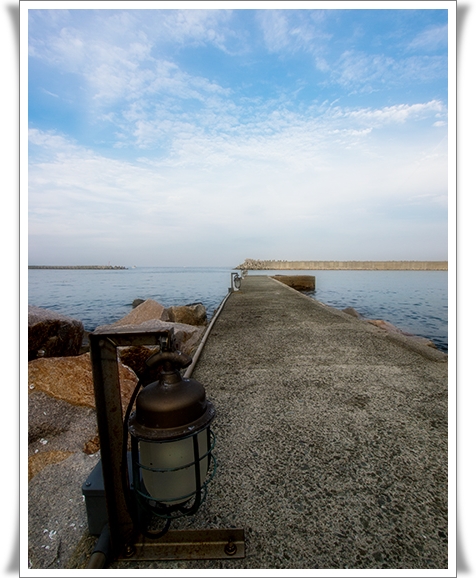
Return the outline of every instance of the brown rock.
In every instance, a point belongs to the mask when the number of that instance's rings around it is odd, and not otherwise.
[[[89,455],[91,455],[95,453],[100,450],[100,444],[99,437],[97,434],[96,436],[84,444],[83,451],[85,453]]]
[[[94,390],[91,363],[89,353],[80,356],[70,357],[37,359],[28,363],[28,380],[30,391],[42,391],[53,397],[66,401],[71,404],[88,406],[94,408],[95,406]],[[119,376],[124,410],[137,382],[137,377],[131,369],[119,363]]]
[[[207,324],[207,315],[205,306],[201,303],[188,304],[190,305],[168,307],[167,311],[169,316],[169,320],[173,322],[196,326],[203,326]]]
[[[143,370],[146,360],[154,353],[160,350],[160,347],[132,346],[134,347],[122,347],[118,348],[120,360],[125,365],[130,367],[139,377]]]
[[[28,306],[28,356],[29,360],[37,358],[39,350],[41,352],[40,356],[51,357],[71,356],[78,355],[82,344],[84,328],[82,322],[71,318],[54,311],[33,306]]]
[[[129,325],[137,325],[150,320],[157,320],[168,321],[169,319],[165,307],[159,303],[151,299],[148,299],[135,307],[129,314],[112,324],[111,327]]]

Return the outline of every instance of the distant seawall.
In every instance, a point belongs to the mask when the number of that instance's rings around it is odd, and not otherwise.
[[[236,269],[243,270],[404,270],[437,271],[448,271],[448,261],[292,261],[270,260],[262,260],[246,259],[242,264],[236,267]]]
[[[127,268],[123,266],[110,266],[112,265],[102,266],[100,265],[98,266],[93,265],[91,266],[37,266],[31,265],[33,266],[28,266],[28,269],[55,269],[78,270],[123,270]]]

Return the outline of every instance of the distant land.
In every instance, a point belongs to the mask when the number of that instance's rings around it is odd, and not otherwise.
[[[409,270],[448,271],[448,261],[295,261],[273,260],[264,260],[246,259],[243,263],[234,268],[240,270]]]
[[[42,265],[40,266],[32,265],[27,267],[30,269],[53,269],[84,270],[123,270],[127,268],[123,266],[99,265],[89,265],[67,266],[56,266]]]

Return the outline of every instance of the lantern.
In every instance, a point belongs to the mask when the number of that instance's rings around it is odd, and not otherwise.
[[[212,462],[215,470],[214,458],[211,453],[214,445],[214,438],[209,426],[215,415],[215,408],[206,398],[204,387],[198,381],[181,377],[179,369],[190,364],[192,359],[178,351],[156,353],[146,362],[149,368],[158,365],[163,366],[159,379],[144,387],[137,396],[135,412],[128,418],[128,430],[131,437],[131,449],[133,486],[138,508],[138,514],[143,526],[154,517],[167,519],[195,513],[206,494],[207,476]]]

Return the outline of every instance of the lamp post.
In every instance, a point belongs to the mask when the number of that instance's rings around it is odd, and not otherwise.
[[[231,285],[230,292],[239,291],[241,287],[241,283],[242,279],[238,273],[234,272],[232,273],[231,274]]]
[[[170,521],[181,516],[194,514],[204,500],[209,482],[215,471],[216,464],[213,456],[214,436],[209,427],[215,415],[215,408],[207,399],[203,385],[194,379],[182,378],[179,369],[188,366],[191,359],[175,349],[173,331],[130,331],[120,327],[111,332],[109,328],[99,329],[90,334],[90,352],[92,365],[101,456],[99,467],[103,475],[93,471],[83,487],[89,518],[91,510],[98,510],[98,500],[102,500],[99,510],[107,512],[105,523],[110,535],[111,556],[115,559],[134,559],[139,560],[240,558],[244,557],[244,531],[239,529],[169,530]],[[142,346],[159,346],[160,350],[147,359],[144,371],[123,415],[120,390],[117,347]],[[88,508],[88,496],[84,489],[93,479],[97,480],[94,507]],[[159,369],[159,377],[150,383],[144,376],[157,375]],[[132,449],[128,453],[129,435]],[[163,526],[156,530],[158,520]]]

